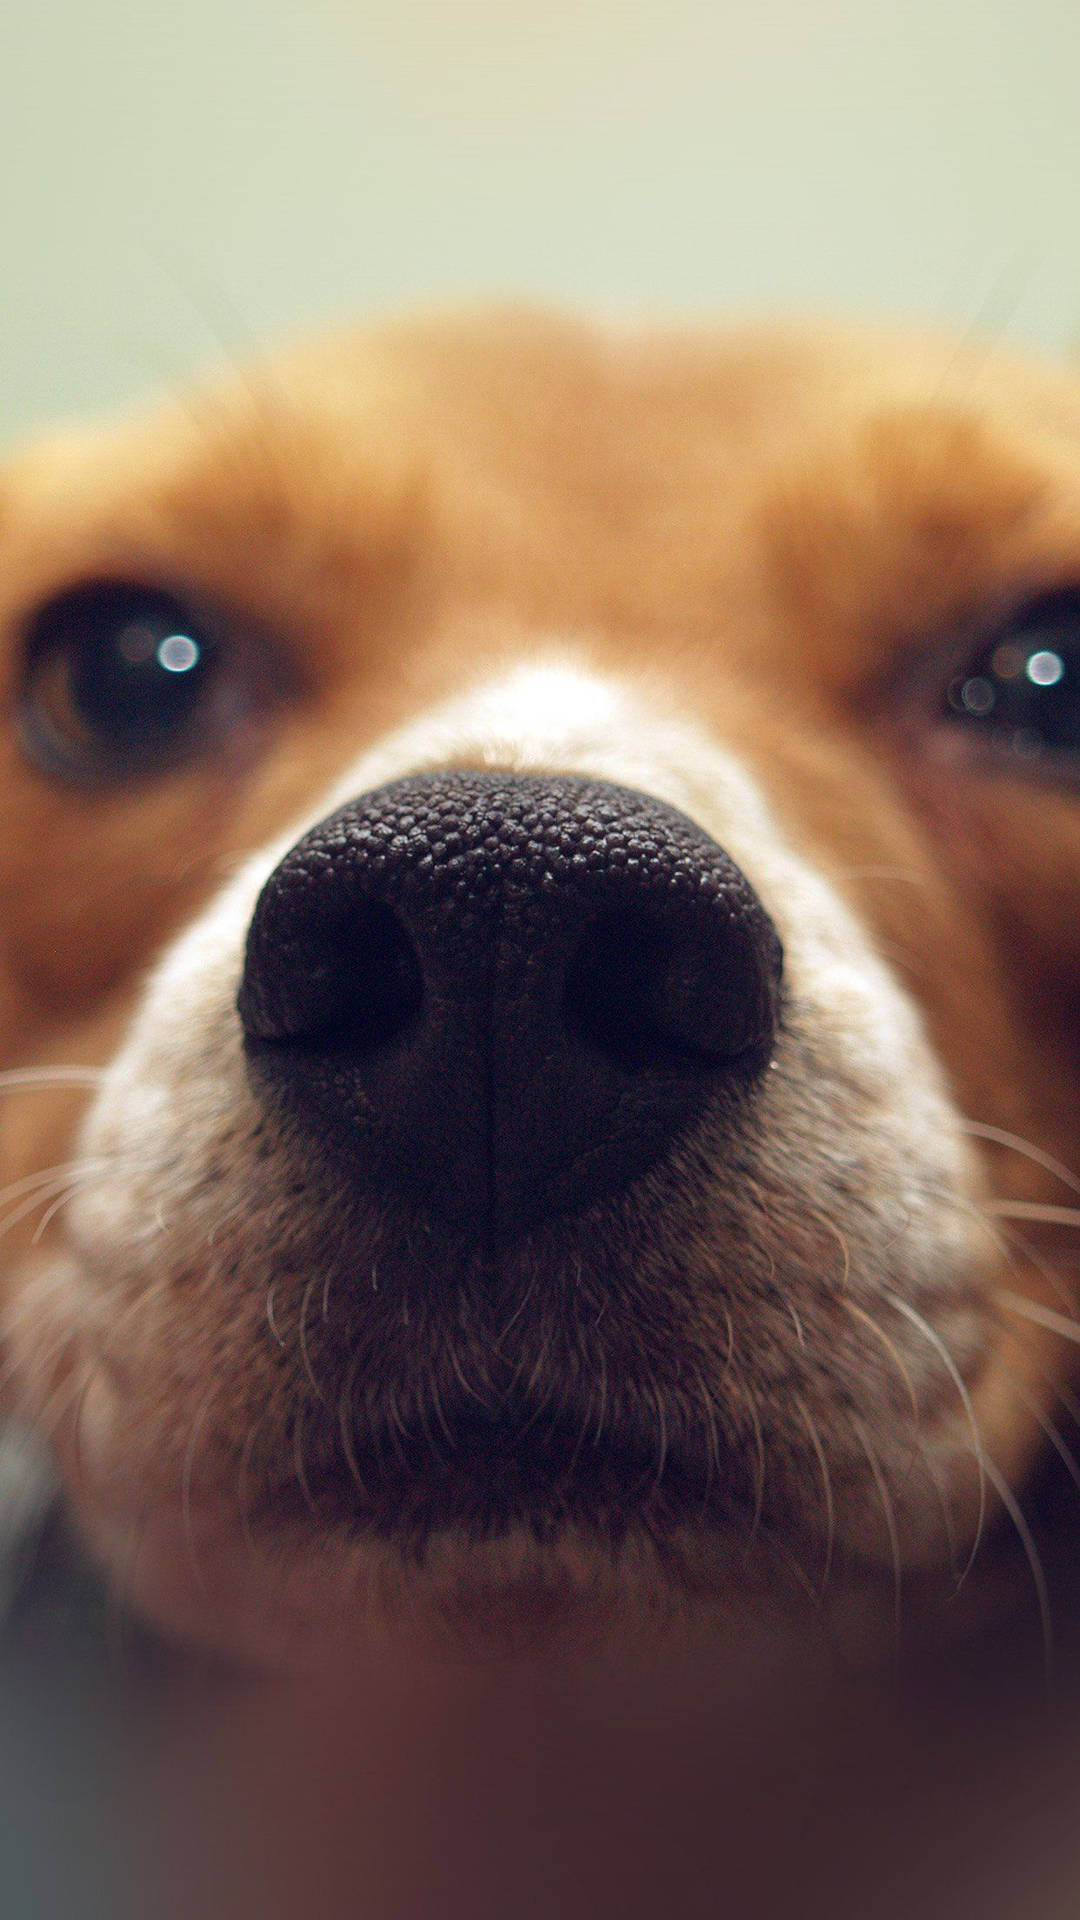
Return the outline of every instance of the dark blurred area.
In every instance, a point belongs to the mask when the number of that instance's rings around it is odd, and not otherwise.
[[[156,1915],[163,1920],[285,1920],[361,1915],[367,1920],[660,1920],[735,1915],[981,1916],[1058,1920],[1080,1901],[1080,1639],[1066,1490],[1050,1475],[1040,1492],[1040,1539],[1058,1631],[1050,1678],[1023,1555],[1004,1545],[992,1596],[940,1615],[932,1635],[908,1635],[896,1660],[851,1662],[822,1644],[779,1647],[770,1635],[684,1636],[618,1653],[426,1658],[389,1649],[327,1685],[266,1682],[171,1653],[117,1613],[55,1512],[41,1513],[25,1538],[0,1669],[4,1825],[0,1910],[8,1920]]]

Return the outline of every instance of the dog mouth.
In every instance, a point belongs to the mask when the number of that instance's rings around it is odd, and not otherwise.
[[[617,1549],[634,1532],[659,1541],[686,1531],[743,1533],[748,1539],[761,1524],[760,1493],[734,1446],[721,1444],[712,1410],[697,1413],[657,1392],[646,1412],[606,1414],[593,1395],[555,1409],[537,1397],[485,1408],[463,1395],[460,1405],[429,1408],[409,1424],[393,1407],[358,1430],[339,1410],[332,1433],[298,1417],[289,1441],[290,1472],[261,1487],[248,1502],[253,1525],[268,1528],[296,1522],[354,1539],[378,1538],[415,1558],[437,1534],[452,1531],[468,1542],[485,1542],[516,1532],[548,1545],[569,1529]]]
[[[66,1210],[57,1312],[79,1322],[100,1416],[82,1422],[113,1563],[145,1518],[184,1554],[189,1526],[214,1542],[206,1563],[239,1567],[246,1537],[310,1566],[330,1549],[401,1569],[452,1550],[474,1562],[523,1537],[547,1567],[583,1538],[596,1564],[645,1549],[712,1565],[721,1591],[742,1545],[774,1543],[823,1587],[829,1568],[941,1556],[970,1524],[968,1388],[992,1339],[967,1158],[910,1012],[830,894],[779,978],[780,944],[742,872],[686,818],[619,789],[473,776],[418,791],[407,781],[329,815],[270,874],[250,914],[251,875],[168,958],[85,1133],[86,1149],[114,1171]],[[612,845],[585,888],[574,851],[584,829]],[[631,880],[639,840],[675,853]],[[735,976],[739,997],[722,996],[700,1013],[706,979]],[[496,859],[486,838],[496,803],[511,839]],[[177,1024],[195,979],[199,1039]],[[249,925],[239,1001],[232,1005],[239,933]],[[446,811],[446,860],[424,849]],[[844,986],[842,1042],[829,996]],[[936,1474],[957,1497],[944,1519]]]
[[[73,1368],[93,1377],[72,1478],[90,1464],[90,1494],[131,1529],[148,1512],[172,1516],[181,1535],[194,1514],[206,1515],[215,1541],[251,1538],[311,1561],[332,1545],[418,1568],[449,1538],[466,1554],[525,1538],[550,1563],[573,1537],[608,1564],[637,1550],[719,1567],[716,1586],[730,1584],[728,1562],[750,1548],[798,1562],[816,1589],[827,1562],[858,1569],[881,1556],[877,1464],[900,1517],[934,1511],[923,1454],[962,1424],[951,1374],[904,1337],[911,1320],[888,1300],[869,1250],[844,1267],[821,1215],[786,1204],[785,1175],[755,1162],[753,1116],[713,1114],[709,1133],[623,1196],[571,1221],[557,1220],[499,1259],[378,1213],[291,1150],[293,1210],[252,1249],[251,1215],[207,1201],[212,1237],[195,1214],[186,1289],[144,1286],[137,1270],[130,1308],[118,1321],[91,1280],[111,1275],[104,1243],[76,1242],[84,1318]],[[699,1176],[721,1139],[740,1179],[759,1199],[751,1234],[735,1191],[726,1210]],[[981,1317],[964,1296],[973,1326],[962,1363],[969,1376],[982,1352]],[[710,1286],[694,1283],[708,1245]],[[916,1390],[923,1427],[912,1426]]]
[[[130,1429],[134,1390],[121,1368],[97,1364],[56,1436],[56,1455],[81,1532],[116,1584],[119,1600],[168,1636],[258,1668],[306,1668],[341,1647],[351,1656],[414,1634],[434,1647],[550,1646],[624,1631],[635,1621],[648,1633],[698,1607],[737,1606],[749,1595],[803,1612],[823,1552],[806,1511],[800,1545],[762,1502],[762,1489],[744,1448],[670,1388],[641,1390],[641,1406],[601,1405],[591,1393],[556,1405],[526,1388],[484,1409],[464,1391],[419,1400],[406,1412],[382,1388],[353,1414],[293,1393],[293,1415],[241,1458],[222,1454],[196,1423],[183,1438],[181,1465],[136,1450]]]
[[[665,1314],[591,1260],[588,1235],[552,1235],[542,1267],[549,1286],[542,1302],[528,1263],[507,1263],[496,1282],[485,1262],[417,1274],[400,1248],[381,1247],[378,1291],[362,1302],[317,1271],[261,1315],[261,1352],[278,1372],[257,1374],[254,1394],[247,1373],[222,1375],[220,1400],[203,1382],[190,1401],[171,1391],[174,1435],[158,1451],[145,1445],[145,1388],[133,1355],[85,1337],[71,1363],[72,1378],[88,1382],[78,1415],[75,1476],[98,1481],[109,1503],[212,1510],[238,1531],[260,1537],[377,1544],[415,1563],[441,1535],[474,1545],[518,1535],[546,1548],[571,1533],[615,1553],[632,1537],[660,1544],[685,1536],[750,1540],[778,1523],[777,1502],[791,1475],[780,1434],[763,1434],[752,1387],[734,1361],[718,1381],[715,1357],[669,1295]],[[803,1503],[786,1500],[782,1530],[812,1533],[816,1509],[809,1491]],[[772,1482],[767,1503],[764,1486],[766,1446]]]
[[[752,1363],[731,1353],[729,1315],[696,1304],[681,1274],[677,1249],[649,1250],[644,1221],[649,1210],[640,1194],[633,1203],[599,1208],[586,1220],[554,1222],[525,1246],[500,1256],[382,1222],[372,1236],[358,1224],[345,1237],[355,1256],[341,1267],[277,1292],[272,1316],[284,1372],[270,1420],[253,1424],[242,1498],[256,1526],[291,1524],[385,1542],[413,1555],[447,1529],[470,1541],[488,1541],[518,1530],[547,1543],[569,1528],[614,1546],[636,1531],[660,1540],[682,1532],[750,1532],[763,1521],[763,1436]],[[357,1266],[375,1283],[358,1289]],[[650,1189],[664,1194],[671,1172]]]
[[[925,1451],[954,1419],[948,1380],[914,1358],[923,1428],[917,1431],[890,1348],[908,1322],[878,1300],[883,1360],[867,1344],[859,1267],[833,1278],[827,1237],[817,1216],[765,1215],[757,1237],[726,1227],[712,1287],[692,1286],[695,1248],[706,1227],[684,1204],[681,1233],[672,1233],[671,1189],[693,1179],[689,1157],[582,1219],[558,1222],[497,1262],[323,1193],[314,1172],[303,1176],[305,1234],[279,1239],[267,1264],[250,1260],[249,1219],[238,1210],[197,1246],[207,1263],[193,1272],[187,1323],[180,1288],[139,1291],[119,1322],[83,1278],[86,1319],[70,1332],[77,1429],[59,1463],[85,1534],[137,1611],[175,1635],[242,1651],[280,1633],[281,1644],[340,1632],[450,1612],[455,1633],[496,1612],[552,1622],[617,1613],[640,1588],[649,1607],[719,1606],[751,1596],[802,1619],[830,1583],[863,1583],[899,1545],[882,1536],[875,1452],[895,1529],[935,1524]],[[780,1263],[780,1236],[799,1277],[820,1262],[820,1285],[800,1291],[797,1328],[790,1315],[791,1274]]]

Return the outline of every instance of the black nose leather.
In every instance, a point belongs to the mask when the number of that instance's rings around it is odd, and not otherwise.
[[[638,792],[582,778],[446,771],[397,781],[341,808],[302,837],[270,876],[253,912],[239,1001],[250,1073],[263,1098],[307,1133],[325,1163],[383,1202],[482,1244],[513,1239],[556,1213],[573,1212],[619,1191],[652,1166],[717,1095],[751,1081],[767,1062],[775,1036],[781,957],[776,931],[746,878],[722,849],[681,812]]]

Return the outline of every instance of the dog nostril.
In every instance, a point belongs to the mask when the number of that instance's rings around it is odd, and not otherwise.
[[[293,847],[267,881],[253,914],[238,1001],[250,1076],[260,1098],[302,1134],[324,1165],[377,1200],[491,1247],[619,1192],[666,1154],[715,1101],[742,1098],[769,1060],[778,1017],[781,952],[775,929],[749,882],[721,847],[684,815],[648,796],[583,778],[450,772],[414,777],[364,795],[321,822]]]
[[[758,953],[725,937],[724,925],[674,928],[654,918],[633,913],[609,914],[586,932],[569,972],[563,1006],[564,1021],[581,1039],[630,1069],[645,1070],[667,1059],[705,1068],[738,1058],[771,1035],[772,1008]]]
[[[403,1036],[421,1015],[424,997],[423,975],[415,946],[395,910],[380,901],[359,901],[342,912],[336,902],[322,903],[310,888],[298,888],[289,910],[279,911],[273,932],[274,950],[272,965],[256,952],[246,969],[238,1007],[248,1039],[300,1045],[346,1047],[357,1056],[386,1045]]]

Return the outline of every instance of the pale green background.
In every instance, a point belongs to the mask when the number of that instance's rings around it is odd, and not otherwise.
[[[1080,335],[1080,0],[620,0],[546,0],[333,0],[7,0],[0,23],[0,231],[6,291],[0,322],[0,433],[144,391],[268,333],[417,295],[507,289],[630,309],[788,305],[926,314],[1064,349]]]

